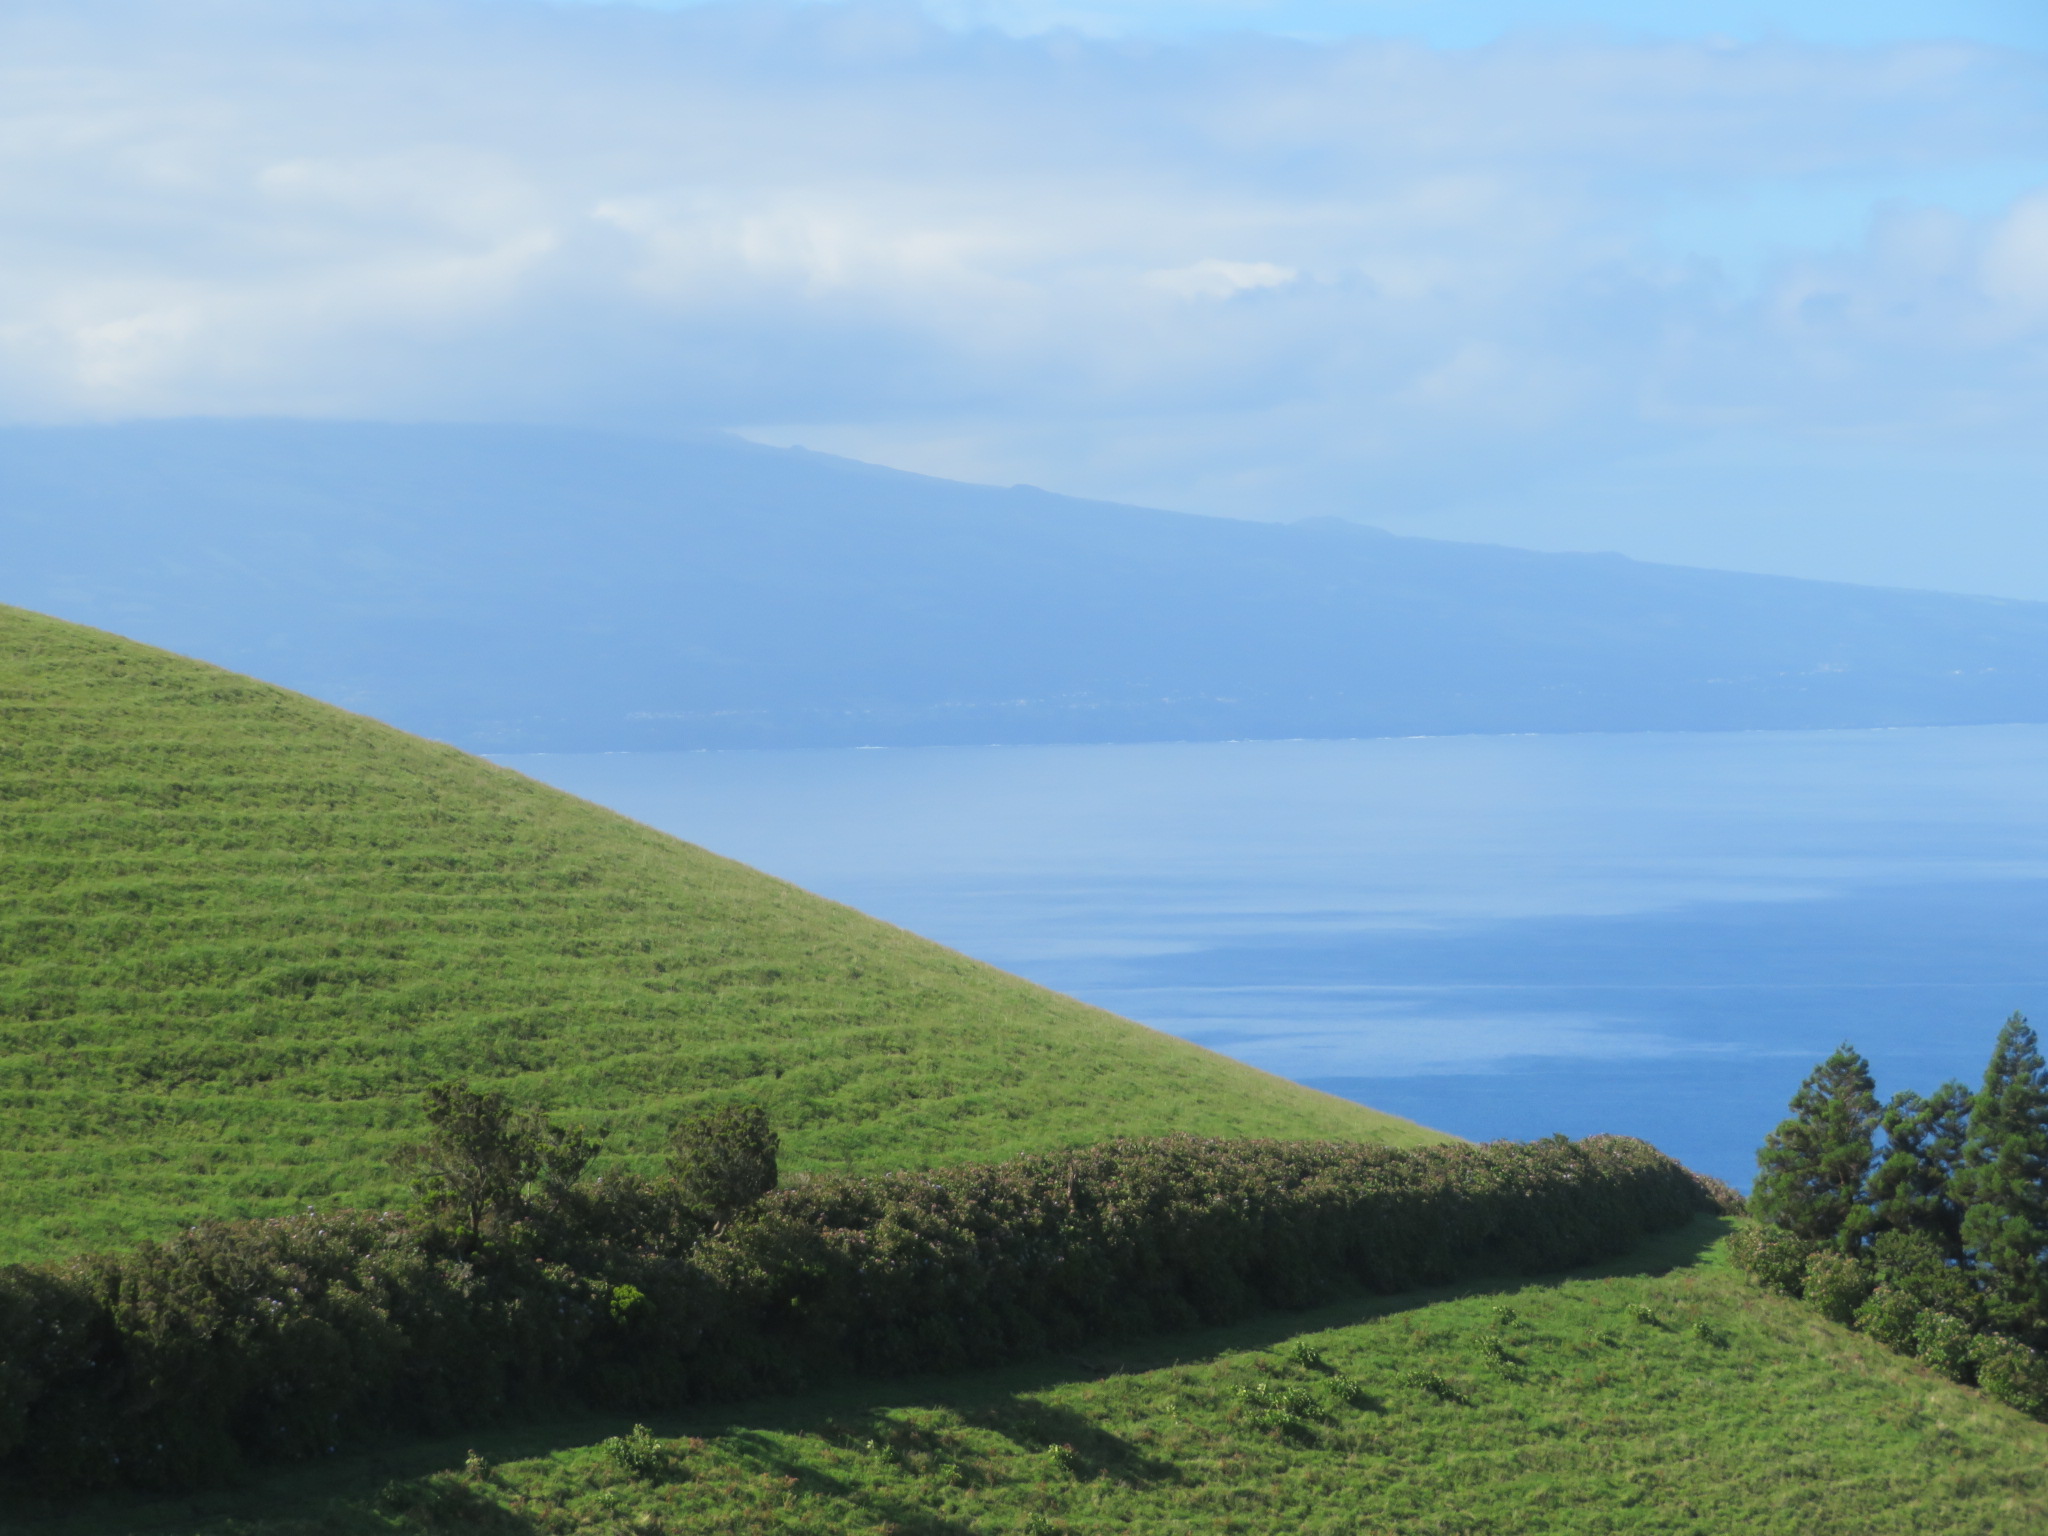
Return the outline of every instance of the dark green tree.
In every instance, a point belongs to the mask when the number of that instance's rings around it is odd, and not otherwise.
[[[1868,1177],[1868,1191],[1874,1212],[1881,1225],[1900,1232],[1924,1234],[1950,1262],[1961,1258],[1963,1208],[1953,1183],[1962,1166],[1973,1097],[1965,1085],[1951,1080],[1926,1099],[1909,1090],[1893,1097],[1881,1117],[1887,1148]]]
[[[1964,1211],[1960,1230],[1963,1245],[1986,1276],[1994,1319],[2002,1326],[2037,1338],[2048,1329],[2048,1179],[2048,1063],[2044,1063],[2037,1035],[2017,1013],[2006,1022],[1997,1039],[1981,1090],[1976,1096],[1956,1187]]]
[[[1865,1200],[1865,1182],[1873,1157],[1873,1135],[1881,1117],[1868,1062],[1845,1043],[1810,1073],[1789,1103],[1795,1114],[1772,1131],[1758,1155],[1759,1171],[1749,1205],[1757,1215],[1809,1241],[1832,1241],[1846,1248],[1857,1248],[1874,1223]]]
[[[552,1126],[538,1113],[513,1111],[501,1092],[475,1092],[462,1082],[442,1082],[427,1089],[424,1096],[429,1133],[426,1141],[402,1150],[399,1161],[410,1173],[414,1190],[431,1212],[454,1217],[473,1247],[489,1226],[518,1219],[529,1210],[533,1199],[573,1184],[599,1150],[598,1142],[580,1131]]]
[[[707,1224],[725,1223],[778,1185],[779,1140],[764,1111],[755,1106],[733,1106],[703,1113],[679,1124],[671,1134],[669,1168],[685,1206]]]

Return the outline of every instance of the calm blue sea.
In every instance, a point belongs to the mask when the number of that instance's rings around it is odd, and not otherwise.
[[[1696,1166],[1747,1185],[1756,1146],[1811,1063],[1845,1038],[1872,1057],[1882,1092],[1977,1076],[2002,1018],[2048,1006],[2048,726],[1863,731],[1483,737],[1194,744],[510,756],[520,771],[1059,989],[1280,1074],[1476,1139],[1617,1131],[1646,1137]]]

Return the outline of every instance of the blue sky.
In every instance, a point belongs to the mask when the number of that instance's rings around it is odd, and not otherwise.
[[[1437,47],[1479,47],[1516,32],[1583,32],[1599,29],[1634,38],[1723,38],[1752,41],[1784,36],[1834,46],[1862,47],[1934,39],[1962,40],[2006,47],[2048,47],[2048,12],[2030,0],[1902,0],[1623,0],[1102,0],[1098,3],[1005,3],[1001,0],[935,0],[922,9],[956,29],[990,25],[1019,34],[1068,25],[1100,36],[1142,34],[1184,37],[1206,32],[1248,30],[1314,39],[1369,35],[1415,39]],[[653,9],[682,9],[701,0],[643,0]]]
[[[879,0],[643,6],[474,0],[17,0],[0,12],[0,416],[19,421],[217,413],[557,421],[655,431],[724,429],[948,475],[1245,516],[1348,515],[1409,532],[2048,599],[2048,6],[2009,4],[1429,4],[1416,0]]]

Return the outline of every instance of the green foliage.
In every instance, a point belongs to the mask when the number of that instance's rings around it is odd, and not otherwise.
[[[1275,1427],[1274,1421],[1282,1419],[1311,1423],[1326,1420],[1329,1415],[1315,1393],[1303,1386],[1278,1384],[1261,1381],[1238,1388],[1238,1398],[1254,1410],[1253,1421],[1265,1427]]]
[[[600,1453],[621,1476],[644,1482],[662,1481],[676,1474],[677,1455],[674,1447],[656,1438],[646,1425],[637,1423],[627,1435],[608,1437],[599,1447]]]
[[[1912,1291],[1901,1286],[1880,1283],[1856,1310],[1853,1320],[1855,1326],[1885,1346],[1903,1354],[1912,1355],[1917,1348],[1919,1320],[1924,1309],[1922,1301]]]
[[[1963,1164],[1973,1097],[1964,1085],[1952,1081],[1942,1085],[1929,1100],[1907,1090],[1893,1097],[1881,1119],[1886,1138],[1886,1153],[1869,1174],[1868,1198],[1878,1221],[1893,1231],[1925,1233],[1950,1260],[1961,1258],[1963,1206],[1956,1196],[1955,1179]]]
[[[1464,1392],[1437,1368],[1427,1365],[1411,1367],[1402,1372],[1398,1378],[1399,1384],[1422,1392],[1442,1402],[1457,1404],[1467,1404],[1469,1400]]]
[[[1740,1228],[1728,1239],[1727,1250],[1731,1261],[1759,1284],[1786,1296],[1796,1298],[1802,1295],[1806,1266],[1813,1251],[1813,1245],[1775,1226],[1753,1223]]]
[[[1298,1340],[1288,1349],[1287,1358],[1305,1370],[1320,1371],[1325,1369],[1325,1362],[1320,1352],[1312,1345],[1304,1340]]]
[[[1821,1250],[1809,1256],[1804,1270],[1802,1292],[1804,1299],[1830,1320],[1846,1326],[1852,1323],[1859,1309],[1871,1295],[1879,1280],[1873,1267],[1839,1251]]]
[[[2048,1072],[2034,1031],[2015,1013],[2000,1031],[1982,1088],[1974,1102],[1957,1190],[1963,1210],[1961,1242],[1988,1276],[1991,1303],[2006,1327],[2029,1336],[2048,1335]]]
[[[475,1092],[462,1082],[430,1085],[424,1096],[428,1135],[424,1143],[400,1149],[397,1162],[411,1174],[414,1191],[427,1211],[455,1217],[473,1246],[488,1224],[506,1225],[530,1213],[534,1194],[558,1194],[574,1184],[597,1153],[599,1142],[577,1130],[553,1126],[541,1114],[514,1112],[501,1092]]]
[[[38,1536],[511,1536],[868,1536],[878,1533],[1242,1533],[1605,1536],[1626,1532],[1811,1532],[1821,1536],[2033,1536],[2048,1525],[2048,1430],[1992,1398],[1954,1384],[1694,1257],[1704,1222],[1613,1271],[1461,1293],[1344,1302],[1299,1320],[1271,1319],[1119,1349],[1120,1374],[1066,1369],[1061,1361],[932,1379],[835,1385],[830,1392],[647,1419],[655,1435],[687,1450],[688,1476],[647,1482],[622,1478],[601,1447],[620,1425],[586,1419],[539,1441],[529,1427],[485,1432],[404,1462],[406,1481],[441,1491],[405,1512],[371,1510],[388,1454],[334,1457],[301,1473],[274,1474],[193,1509],[191,1500],[83,1505],[69,1517],[23,1524]],[[1238,1389],[1288,1371],[1288,1323],[1346,1378],[1380,1394],[1297,1433],[1260,1431]],[[1462,1407],[1396,1384],[1418,1357],[1472,1358],[1498,1304],[1513,1305],[1535,1364],[1520,1375],[1478,1374]],[[1623,1327],[1608,1344],[1595,1336],[1638,1303],[1671,1321],[1670,1331]],[[495,1464],[487,1481],[460,1472],[462,1448],[476,1443]],[[1710,1328],[1728,1347],[1702,1348],[1695,1325]]]
[[[2017,1340],[1994,1334],[1984,1334],[1975,1339],[1974,1365],[1977,1383],[1986,1394],[2028,1415],[2048,1419],[2048,1358]]]
[[[1686,1224],[1705,1203],[1686,1171],[1638,1141],[1607,1137],[1402,1150],[1333,1143],[1139,1141],[925,1173],[802,1179],[759,1198],[751,1216],[689,1243],[669,1221],[676,1202],[630,1178],[587,1182],[477,1242],[437,1221],[377,1214],[205,1226],[165,1243],[43,1271],[11,1271],[0,1358],[39,1360],[6,1466],[59,1486],[205,1484],[233,1474],[245,1460],[304,1459],[364,1430],[443,1430],[564,1399],[634,1408],[781,1390],[836,1376],[950,1370],[1312,1302],[1349,1287],[1394,1291],[1478,1271],[1554,1269],[1627,1249],[1645,1234]]]
[[[755,1105],[723,1107],[688,1119],[678,1126],[670,1138],[669,1171],[685,1206],[709,1226],[728,1222],[778,1186],[779,1139],[763,1110]]]
[[[1976,1339],[1969,1322],[1952,1314],[1933,1310],[1924,1310],[1918,1315],[1913,1332],[1914,1354],[1925,1364],[1956,1381],[1967,1382],[1973,1379],[1974,1363],[1977,1352]]]
[[[1868,1212],[1863,1203],[1864,1183],[1873,1158],[1873,1133],[1881,1120],[1868,1063],[1846,1043],[1811,1072],[1790,1101],[1794,1114],[1771,1132],[1758,1156],[1759,1172],[1749,1203],[1757,1215],[1810,1242],[1836,1241],[1853,1247],[1865,1233]]]
[[[1438,1134],[1267,1075],[1054,994],[490,764],[270,686],[78,626],[0,607],[0,1163],[0,1261],[49,1258],[177,1232],[203,1221],[399,1204],[408,1184],[396,1151],[423,1139],[422,1090],[456,1078],[517,1108],[616,1128],[606,1148],[615,1170],[657,1175],[678,1117],[732,1103],[761,1105],[781,1132],[783,1169],[875,1170],[1052,1150],[1122,1133],[1439,1142]]]

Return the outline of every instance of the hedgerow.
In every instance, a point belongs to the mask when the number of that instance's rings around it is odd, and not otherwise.
[[[0,1269],[0,1470],[56,1488],[194,1486],[230,1476],[247,1463],[315,1457],[367,1432],[442,1432],[550,1403],[635,1409],[792,1388],[844,1375],[934,1370],[1000,1362],[1097,1339],[1225,1321],[1264,1307],[1300,1307],[1350,1287],[1394,1291],[1473,1274],[1546,1271],[1616,1254],[1713,1206],[1687,1171],[1643,1143],[1621,1138],[1419,1148],[1176,1137],[920,1173],[800,1178],[713,1223],[677,1178],[605,1177],[554,1187],[494,1220],[421,1212],[319,1214],[197,1226],[169,1241],[64,1264]]]

